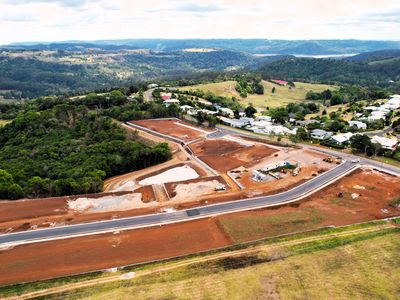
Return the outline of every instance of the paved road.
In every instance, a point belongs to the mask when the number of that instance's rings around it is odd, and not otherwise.
[[[187,221],[195,218],[212,216],[237,211],[247,210],[292,201],[312,192],[319,188],[332,182],[353,169],[358,165],[350,161],[358,157],[348,154],[339,153],[335,151],[307,145],[303,147],[338,156],[344,157],[346,161],[342,164],[329,171],[318,176],[307,182],[288,191],[279,194],[267,196],[203,206],[191,209],[167,213],[162,213],[125,218],[82,224],[64,226],[13,233],[5,234],[0,235],[0,244],[19,244],[33,242],[41,240],[50,240],[60,238],[64,238],[81,235],[115,231],[125,229],[131,229],[140,227],[161,225],[166,223]],[[396,174],[400,174],[400,169],[393,166],[362,158],[360,158],[360,163],[385,170]],[[245,135],[254,137],[254,135],[243,133]]]
[[[364,134],[370,137],[372,137],[376,135],[377,136],[385,137],[383,136],[387,135],[385,134],[393,130],[392,126],[389,126],[381,130],[372,132],[365,132]]]
[[[355,159],[359,159],[361,164],[370,166],[376,168],[380,168],[395,174],[400,174],[400,168],[380,162],[351,154],[349,154],[321,147],[303,144],[298,144],[305,149],[308,149],[316,151],[327,154],[332,156],[341,157],[349,161],[351,161]],[[246,137],[253,138],[263,139],[263,136],[258,135],[251,132],[236,129],[225,126],[217,125],[217,128],[231,134],[234,134]]]
[[[332,170],[322,174],[307,182],[288,191],[274,195],[243,200],[240,200],[204,206],[191,209],[167,213],[162,213],[133,217],[75,225],[57,227],[14,233],[0,235],[0,244],[11,243],[19,244],[29,241],[33,242],[39,240],[50,240],[55,238],[86,234],[93,234],[103,232],[110,232],[123,229],[134,228],[153,225],[159,225],[171,222],[178,222],[200,217],[205,217],[241,210],[246,210],[269,205],[278,204],[295,199],[312,191],[328,183],[354,168],[356,165],[350,162],[345,162]]]

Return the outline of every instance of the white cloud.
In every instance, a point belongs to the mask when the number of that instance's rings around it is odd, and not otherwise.
[[[280,1],[264,0],[204,0],[200,1],[174,0],[52,0],[0,0],[0,44],[18,41],[47,40],[80,40],[135,38],[258,38],[281,39],[346,39],[350,38],[367,39],[391,39],[400,40],[400,0],[351,0],[322,1],[318,0],[284,0]]]

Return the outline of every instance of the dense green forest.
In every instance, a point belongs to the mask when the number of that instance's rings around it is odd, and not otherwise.
[[[380,63],[373,63],[365,61],[353,61],[329,59],[299,58],[289,58],[273,62],[265,65],[259,70],[264,79],[270,79],[279,78],[292,81],[319,82],[334,84],[354,84],[364,86],[377,86],[391,89],[395,91],[400,89],[400,57],[397,59],[391,59],[387,61],[380,61]]]
[[[14,58],[9,58],[0,56],[0,90],[4,90],[3,95],[7,98],[32,98],[45,95],[59,95],[74,91],[78,91],[95,90],[101,88],[114,86],[122,83],[122,81],[111,77],[104,73],[98,73],[95,66],[78,64],[71,64],[51,62],[47,62],[34,58],[24,58],[20,57]]]
[[[24,197],[39,197],[91,193],[102,191],[103,179],[112,176],[147,167],[168,160],[171,155],[167,145],[163,143],[152,146],[146,145],[132,137],[128,137],[127,133],[109,115],[123,115],[122,111],[129,114],[124,117],[131,117],[142,118],[148,116],[169,115],[172,109],[167,110],[155,104],[141,106],[138,101],[128,102],[126,98],[121,91],[115,91],[107,95],[99,96],[92,94],[76,101],[68,101],[62,98],[45,98],[24,104],[16,108],[11,106],[12,111],[20,110],[14,120],[0,129],[0,199],[16,199]]]

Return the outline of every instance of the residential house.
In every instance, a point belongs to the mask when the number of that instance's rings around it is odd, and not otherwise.
[[[232,119],[224,117],[220,117],[220,119],[223,123],[232,127],[239,128],[241,128],[250,125],[254,122],[254,119],[250,118],[243,117],[239,119]]]
[[[271,80],[271,82],[275,83],[282,86],[285,86],[289,83],[287,81],[281,80]]]
[[[262,116],[259,116],[255,119],[258,121],[263,121],[272,122],[272,117],[270,116],[260,115]]]
[[[344,145],[348,143],[349,143],[350,139],[353,135],[351,132],[347,132],[349,133],[339,134],[335,135],[331,137],[332,144],[333,143],[339,145]]]
[[[375,136],[372,137],[371,141],[372,143],[376,143],[381,145],[383,149],[394,151],[397,147],[399,144],[398,140],[394,138],[388,138],[375,135]]]
[[[158,84],[154,83],[151,83],[150,85],[149,83],[147,87],[150,89],[158,87]]]
[[[367,124],[364,123],[359,121],[350,121],[348,122],[350,127],[357,127],[357,129],[362,130],[366,130],[367,128]]]
[[[266,134],[271,135],[288,135],[286,134],[295,135],[297,132],[297,128],[291,129],[281,125],[274,125],[270,122],[262,121],[257,121],[259,122],[254,122],[250,128],[248,129],[256,133]]]
[[[161,96],[162,100],[166,101],[167,100],[171,99],[172,95],[171,93],[161,93]]]
[[[333,134],[332,132],[328,132],[324,130],[320,129],[315,129],[311,131],[311,138],[315,139],[322,140],[330,138]]]
[[[387,113],[388,112],[384,111],[378,110],[380,111],[372,111],[371,115],[368,116],[368,122],[371,122],[379,120],[385,120]]]
[[[232,118],[234,117],[234,113],[231,109],[222,107],[220,107],[219,110],[220,113],[224,115],[230,117],[228,118]]]
[[[180,104],[178,103],[180,103],[178,99],[166,99],[168,100],[164,100],[164,105],[167,107],[173,104],[178,105]]]
[[[202,109],[197,111],[205,114],[208,115],[213,115],[217,114],[217,111],[213,111],[206,109]]]
[[[310,124],[319,123],[319,121],[317,120],[313,120],[313,119],[311,120],[297,120],[295,123],[296,125],[304,127],[308,126]]]
[[[189,105],[184,105],[180,106],[181,110],[189,115],[195,115],[197,112],[195,108]]]

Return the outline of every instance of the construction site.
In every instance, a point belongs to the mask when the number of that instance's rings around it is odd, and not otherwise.
[[[276,194],[288,191],[334,169],[342,163],[341,157],[299,146],[287,146],[242,136],[221,128],[213,130],[196,126],[176,119],[129,122],[123,125],[127,130],[135,131],[139,137],[153,143],[168,142],[173,158],[162,164],[108,179],[104,184],[104,192],[99,194],[0,202],[0,231],[5,234],[66,225],[86,223],[181,210],[198,206]],[[400,178],[370,168],[360,167],[296,202],[215,216],[192,221],[146,228],[93,235],[2,248],[0,252],[0,274],[8,274],[0,277],[0,285],[105,269],[122,265],[144,262],[212,249],[262,238],[310,230],[327,226],[338,226],[391,217],[400,214],[396,199],[400,198]],[[66,264],[65,257],[70,258]]]
[[[104,270],[124,265],[156,260],[223,247],[237,243],[263,238],[333,226],[340,226],[396,216],[400,210],[393,205],[393,199],[400,198],[400,179],[380,172],[360,169],[312,195],[294,204],[236,213],[188,222],[127,231],[116,231],[111,233],[24,245],[2,249],[0,257],[0,285],[37,280],[97,270]],[[2,208],[0,217],[2,221],[8,217]],[[49,210],[62,207],[57,201]],[[51,201],[45,201],[43,206],[50,205]],[[31,209],[39,211],[38,206]],[[85,215],[104,215],[102,213]],[[341,190],[343,195],[339,196]]]

